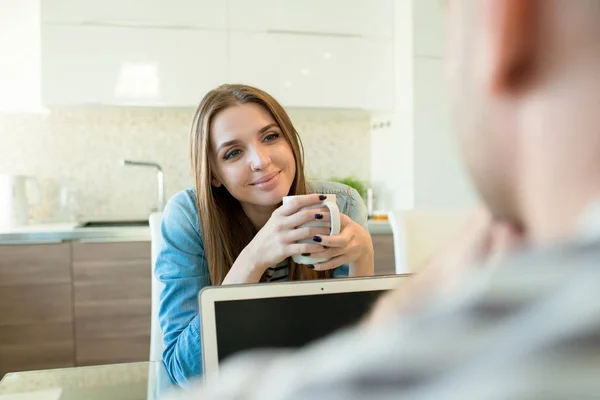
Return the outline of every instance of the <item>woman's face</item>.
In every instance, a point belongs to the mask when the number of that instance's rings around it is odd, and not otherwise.
[[[242,205],[267,206],[276,206],[282,201],[282,197],[288,195],[296,173],[295,160],[291,145],[284,136],[282,131],[268,111],[260,105],[250,103],[237,105],[224,109],[213,119],[210,129],[211,153],[213,165],[213,186],[223,185]]]

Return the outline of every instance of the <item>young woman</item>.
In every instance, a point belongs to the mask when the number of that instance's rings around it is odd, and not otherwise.
[[[368,232],[366,209],[357,191],[339,183],[306,181],[300,139],[287,114],[275,99],[259,89],[242,85],[224,85],[206,94],[196,113],[190,135],[191,163],[195,181],[195,189],[187,189],[173,196],[164,210],[162,229],[163,245],[156,262],[155,275],[165,286],[161,294],[159,316],[164,345],[163,361],[172,380],[184,385],[188,379],[202,374],[201,351],[197,294],[205,286],[216,285],[372,275],[374,266],[372,242]],[[327,194],[335,194],[341,215],[341,230],[339,235],[329,236],[329,227],[295,228],[314,219],[329,221],[328,212],[300,210],[307,206],[319,204]],[[290,256],[301,253],[327,258],[328,262],[312,265],[296,265]],[[282,198],[288,195],[299,196],[282,206]],[[311,244],[296,243],[311,238]]]

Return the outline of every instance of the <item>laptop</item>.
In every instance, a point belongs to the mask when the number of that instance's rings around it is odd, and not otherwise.
[[[396,286],[410,274],[361,278],[338,279],[243,285],[232,285],[209,287],[202,290],[199,295],[199,307],[201,318],[202,351],[205,381],[209,381],[218,376],[219,364],[229,357],[245,350],[261,348],[297,348],[357,322],[368,312],[379,296]]]

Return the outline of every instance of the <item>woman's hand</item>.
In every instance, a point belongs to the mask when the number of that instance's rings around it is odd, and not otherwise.
[[[328,235],[330,227],[296,227],[312,221],[329,221],[329,214],[316,209],[301,210],[302,208],[321,204],[326,199],[326,195],[311,194],[309,195],[296,196],[274,211],[271,217],[242,252],[232,267],[225,279],[223,284],[240,283],[256,283],[268,268],[277,264],[295,254],[321,254],[324,250],[323,246],[317,242],[309,243],[297,243],[298,241],[311,239],[317,235]]]
[[[374,265],[374,253],[372,241],[370,235],[364,228],[347,216],[340,213],[341,230],[338,235],[329,236],[327,233],[316,235],[312,240],[326,247],[325,250],[317,254],[319,258],[330,258],[326,262],[315,264],[313,269],[322,271],[336,268],[344,264],[350,263],[350,276],[369,276],[373,275]]]

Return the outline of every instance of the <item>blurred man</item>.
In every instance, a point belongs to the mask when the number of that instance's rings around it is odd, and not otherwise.
[[[366,324],[327,339],[298,352],[254,353],[237,358],[225,368],[219,381],[189,398],[291,399],[510,398],[564,398],[597,397],[600,392],[600,276],[600,0],[447,0],[449,24],[448,73],[453,86],[453,110],[457,125],[456,130],[466,163],[487,208],[474,218],[467,231],[408,286],[400,288],[382,300]],[[490,264],[490,255],[508,251],[524,240],[527,244]]]

